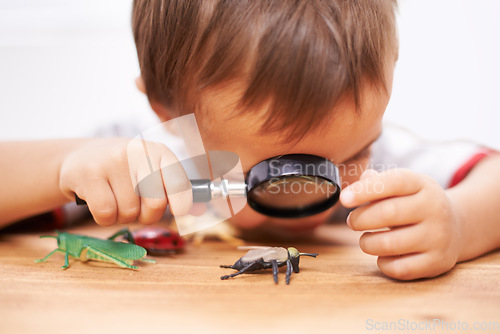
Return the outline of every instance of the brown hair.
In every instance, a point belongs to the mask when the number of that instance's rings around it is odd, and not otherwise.
[[[358,109],[360,105],[360,86],[366,82],[386,90],[384,65],[397,44],[394,11],[397,0],[166,0],[134,0],[132,22],[141,73],[149,99],[165,105],[180,115],[200,110],[201,96],[206,90],[233,82],[244,82],[244,89],[237,109],[244,110],[269,106],[262,130],[290,130],[299,135],[322,122],[340,100],[347,95],[353,98]]]

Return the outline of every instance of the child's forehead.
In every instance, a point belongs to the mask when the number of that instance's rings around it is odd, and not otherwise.
[[[200,96],[200,100],[196,111],[198,120],[207,132],[217,131],[222,128],[235,128],[241,130],[247,129],[243,133],[251,132],[260,136],[276,132],[276,136],[284,136],[293,129],[293,125],[307,119],[308,115],[312,117],[316,116],[314,106],[305,106],[301,111],[300,118],[294,118],[295,115],[287,115],[286,113],[274,114],[272,96],[254,106],[247,108],[241,104],[242,97],[245,93],[246,86],[244,81],[234,81],[228,84],[204,91]],[[331,131],[333,125],[339,128],[348,127],[357,128],[366,121],[370,122],[384,112],[390,97],[390,93],[378,88],[368,87],[362,90],[361,105],[356,105],[351,95],[347,94],[345,98],[339,99],[335,105],[324,115],[317,115],[323,117],[320,123],[310,128],[308,132],[320,134],[324,131]],[[275,127],[279,131],[270,131],[262,132],[261,129],[266,128],[268,120],[277,125],[288,125],[292,126]]]
[[[219,102],[212,105],[207,105],[197,116],[205,144],[209,150],[228,150],[255,160],[262,160],[282,154],[297,153],[313,154],[325,157],[337,163],[344,162],[357,153],[379,136],[381,129],[381,120],[385,107],[360,113],[356,112],[353,105],[345,104],[333,110],[330,116],[318,126],[310,129],[304,134],[298,134],[294,137],[287,129],[266,132],[262,130],[266,117],[266,110],[250,110],[240,113],[233,109],[235,96],[218,95],[210,102]]]

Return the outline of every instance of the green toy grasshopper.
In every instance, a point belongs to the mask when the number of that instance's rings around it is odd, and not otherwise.
[[[80,235],[64,232],[56,231],[57,236],[41,236],[40,238],[56,238],[58,247],[42,259],[35,260],[36,263],[45,261],[56,252],[61,252],[65,254],[65,260],[64,264],[61,268],[66,270],[69,266],[69,255],[83,262],[90,260],[112,263],[116,264],[123,268],[138,269],[138,267],[133,265],[134,260],[139,260],[145,262],[156,263],[156,261],[151,259],[144,259],[147,253],[145,249],[137,245],[110,240],[106,240]]]

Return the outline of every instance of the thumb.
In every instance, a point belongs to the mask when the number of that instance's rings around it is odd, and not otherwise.
[[[368,168],[361,174],[360,179],[361,180],[374,176],[378,175],[380,173],[376,171],[376,170]]]

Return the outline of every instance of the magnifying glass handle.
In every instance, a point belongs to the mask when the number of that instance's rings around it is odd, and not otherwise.
[[[246,183],[230,183],[227,179],[213,181],[209,179],[196,179],[194,180],[190,180],[192,187],[193,197],[193,201],[198,203],[203,202],[208,202],[214,198],[225,197],[231,196],[244,197],[246,196]],[[77,205],[87,205],[86,201],[82,199],[75,194],[75,201]]]
[[[193,195],[193,202],[208,202],[213,199],[222,197],[225,198],[231,196],[232,198],[237,197],[246,197],[246,183],[242,182],[231,182],[227,179],[215,180],[214,181],[207,179],[197,179],[195,180],[191,180]]]
[[[190,180],[192,185],[193,198],[193,202],[197,203],[202,202],[208,202],[212,199],[211,180],[207,179],[197,179],[195,180]]]

